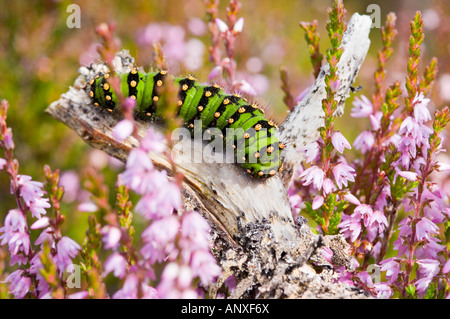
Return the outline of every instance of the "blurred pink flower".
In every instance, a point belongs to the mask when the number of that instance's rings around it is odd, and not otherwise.
[[[121,231],[119,228],[111,226],[112,225],[106,225],[101,229],[102,239],[103,244],[105,249],[113,249],[117,248],[120,242],[121,236]]]
[[[118,252],[114,252],[113,254],[108,257],[104,264],[104,271],[102,274],[103,277],[106,277],[109,273],[113,272],[114,277],[121,278],[121,279],[125,277],[127,273],[127,262],[125,258]]]
[[[348,165],[343,163],[340,163],[333,167],[333,174],[335,178],[335,180],[340,190],[344,186],[348,187],[348,181],[352,181],[353,182],[355,181],[354,177],[356,173],[354,169]]]
[[[373,133],[369,131],[364,131],[358,135],[353,144],[354,148],[359,150],[360,149],[363,154],[370,150],[373,146],[375,141],[374,138]]]
[[[317,166],[311,166],[311,167],[307,169],[299,176],[304,186],[308,186],[312,183],[317,190],[321,190],[323,182],[325,175],[324,171],[320,168]]]
[[[368,98],[361,94],[361,98],[355,96],[355,100],[353,102],[353,106],[354,106],[351,111],[351,116],[356,118],[367,117],[373,113],[373,108],[372,104]]]
[[[312,209],[315,210],[316,210],[322,206],[324,202],[324,198],[322,196],[318,195],[316,195],[312,203]]]

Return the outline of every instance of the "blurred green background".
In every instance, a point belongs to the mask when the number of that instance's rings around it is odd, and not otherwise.
[[[76,202],[85,199],[87,195],[77,188],[88,167],[96,167],[103,173],[108,184],[113,185],[121,166],[99,151],[91,149],[72,131],[46,114],[44,110],[74,83],[81,63],[86,63],[95,53],[95,44],[99,41],[94,29],[99,23],[115,21],[117,25],[116,36],[120,38],[123,48],[130,50],[138,65],[149,66],[152,62],[152,47],[142,42],[143,32],[149,24],[180,26],[184,31],[181,42],[188,43],[185,54],[191,54],[189,48],[197,50],[198,68],[193,70],[180,60],[168,60],[170,70],[180,74],[193,73],[199,80],[205,80],[214,65],[208,59],[209,34],[202,29],[202,22],[207,21],[203,0],[123,1],[116,0],[100,1],[54,1],[0,0],[0,98],[9,100],[10,106],[8,124],[13,130],[16,147],[15,154],[20,163],[20,173],[32,176],[34,180],[43,180],[43,165],[48,164],[54,169],[59,168],[63,173],[70,188],[62,210],[67,216],[65,226],[69,236],[81,243],[86,227],[86,216],[76,210]],[[287,116],[287,107],[282,103],[283,94],[280,88],[279,68],[283,66],[288,69],[294,97],[314,82],[303,30],[299,26],[299,21],[318,19],[322,53],[329,46],[326,34],[327,10],[333,1],[284,0],[276,2],[272,0],[244,0],[239,15],[245,18],[244,29],[236,44],[236,58],[239,77],[253,80],[259,91],[257,101],[271,110],[272,117],[280,122]],[[365,14],[369,4],[378,4],[383,26],[387,12],[393,11],[398,15],[397,26],[399,33],[394,45],[395,53],[388,63],[387,85],[396,80],[404,81],[408,50],[409,22],[417,10],[422,10],[425,21],[425,39],[421,71],[433,56],[438,56],[440,72],[433,93],[433,106],[440,107],[450,100],[450,65],[448,59],[450,51],[450,2],[445,0],[427,1],[402,1],[346,0],[347,21],[354,12]],[[371,95],[374,89],[372,78],[377,65],[376,54],[380,46],[380,29],[373,28],[370,36],[372,43],[368,56],[362,67],[356,85],[363,85],[360,94]],[[352,97],[347,102],[346,115],[337,122],[337,128],[352,142],[369,123],[364,120],[349,119]],[[8,210],[15,207],[15,200],[9,193],[9,180],[6,174],[0,173],[0,221]],[[70,14],[67,9],[72,2],[81,8],[81,28],[68,28],[66,21]],[[225,21],[227,1],[221,0],[220,18]]]

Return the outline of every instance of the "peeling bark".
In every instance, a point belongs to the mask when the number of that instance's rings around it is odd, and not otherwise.
[[[319,274],[307,262],[313,259],[324,265],[328,264],[320,255],[320,246],[329,246],[335,253],[337,264],[350,267],[349,259],[345,252],[345,241],[339,236],[317,236],[312,232],[304,218],[293,219],[286,191],[295,170],[303,159],[297,149],[317,139],[319,127],[323,126],[323,112],[320,104],[325,95],[324,77],[329,67],[325,65],[305,98],[299,103],[280,128],[280,138],[288,145],[283,153],[285,172],[263,181],[252,179],[236,165],[213,163],[212,155],[204,154],[203,163],[192,163],[189,152],[172,151],[178,169],[185,176],[183,194],[185,208],[198,210],[208,219],[213,231],[214,247],[213,252],[224,269],[224,274],[211,289],[212,298],[221,291],[223,282],[232,273],[239,283],[231,298],[311,298],[364,297],[365,295],[342,284],[333,284],[333,270],[323,266]],[[81,75],[72,87],[46,110],[49,114],[72,129],[89,144],[125,162],[129,151],[139,143],[133,136],[122,142],[114,141],[111,130],[120,119],[120,115],[93,107],[85,90],[86,81],[107,67],[99,63],[89,68],[80,69]],[[369,34],[371,23],[370,17],[354,14],[349,23],[342,42],[344,52],[338,65],[338,73],[341,83],[338,96],[340,106],[339,113],[343,112],[344,103],[370,45]],[[117,55],[114,64],[118,72],[129,72],[134,61],[125,50]],[[149,154],[156,168],[171,171],[171,166],[165,158],[157,154]],[[183,150],[190,149],[194,152],[201,146],[199,141],[183,141],[178,144]],[[138,122],[138,135],[143,136],[149,123]]]

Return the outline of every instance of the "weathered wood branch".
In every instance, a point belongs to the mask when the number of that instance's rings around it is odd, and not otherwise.
[[[243,269],[247,275],[253,271],[253,275],[241,280],[233,297],[249,296],[262,297],[299,296],[299,292],[294,292],[301,278],[311,281],[320,280],[316,278],[312,269],[301,268],[312,255],[317,255],[316,249],[323,244],[329,245],[335,241],[336,256],[344,250],[342,241],[333,237],[323,239],[313,234],[306,223],[294,223],[287,195],[287,187],[296,168],[302,159],[298,149],[302,146],[317,139],[319,127],[323,125],[323,112],[321,108],[321,101],[325,96],[324,78],[328,66],[324,66],[319,76],[307,95],[290,115],[281,128],[281,140],[286,141],[288,146],[285,150],[284,157],[285,173],[263,181],[251,179],[242,169],[234,164],[226,164],[214,163],[214,154],[203,152],[202,163],[194,163],[191,156],[204,146],[201,141],[183,139],[172,152],[178,169],[185,176],[183,193],[186,207],[199,209],[209,221],[221,243],[216,248],[216,255],[221,261],[226,273],[233,267]],[[133,136],[120,144],[112,136],[112,129],[120,118],[118,114],[108,112],[100,108],[93,108],[90,99],[84,89],[87,80],[107,67],[100,62],[89,68],[80,69],[81,75],[72,87],[47,109],[48,113],[71,128],[89,144],[125,162],[131,148],[139,144]],[[342,43],[344,53],[339,63],[338,73],[341,83],[338,95],[339,101],[342,108],[369,47],[370,42],[368,38],[371,22],[370,17],[354,14],[350,21]],[[133,64],[133,60],[126,51],[116,55],[115,66],[118,72],[129,72]],[[156,167],[171,172],[171,166],[165,157],[157,154],[149,154]],[[149,124],[138,122],[138,131],[140,136],[144,135]],[[250,287],[256,283],[259,288],[258,292],[249,293]],[[291,275],[290,281],[283,277]],[[293,271],[295,264],[299,270]],[[341,291],[347,291],[340,286]],[[221,287],[218,283],[216,290]]]

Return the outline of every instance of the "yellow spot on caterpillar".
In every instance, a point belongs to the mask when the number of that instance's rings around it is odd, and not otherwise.
[[[110,101],[111,100],[111,96],[110,95],[106,95],[105,98],[106,100]]]
[[[255,124],[255,130],[258,131],[262,128],[262,125],[261,124],[257,124],[256,126]]]
[[[275,175],[276,171],[274,170],[272,170],[268,173],[272,176]]]
[[[146,114],[149,118],[151,115],[151,113],[147,112]]]
[[[177,102],[178,107],[179,105],[180,107],[183,103],[183,101],[179,100]]]
[[[231,124],[235,121],[233,120],[235,119],[231,118],[228,120],[229,124]]]
[[[162,86],[163,83],[162,80],[158,80],[156,84],[158,87]]]
[[[188,78],[188,80],[193,81],[197,80],[191,75],[189,75]]]
[[[89,92],[90,97],[94,97],[94,92],[92,91]]]
[[[131,74],[137,74],[137,72],[138,72],[136,68],[134,68],[131,70]]]
[[[246,159],[244,155],[241,159],[243,160],[241,161],[246,161]]]
[[[97,79],[101,76],[97,75],[93,78]]]
[[[133,99],[136,100],[136,96],[135,95],[132,95],[129,97]]]
[[[285,144],[281,142],[279,144],[279,148],[282,149],[286,148],[285,147]]]
[[[283,170],[283,165],[281,165],[278,170],[280,172],[284,171]]]
[[[245,108],[244,107],[240,107],[238,110],[239,113],[244,113],[245,112]]]
[[[260,157],[260,153],[259,152],[255,152],[254,155],[255,158],[259,158]]]
[[[217,84],[213,84],[213,87],[218,89],[221,87]]]
[[[236,145],[232,145],[232,148],[236,149]]]
[[[263,176],[265,174],[261,171],[259,171],[258,174],[259,176]]]
[[[136,88],[137,82],[133,80],[130,82],[130,86],[134,88],[135,86]]]
[[[110,84],[106,83],[103,85],[103,88],[104,90],[108,90],[110,86],[108,85]]]
[[[198,108],[197,108],[199,112],[202,112],[204,108],[203,106],[198,106]]]
[[[256,109],[259,107],[255,104],[251,104],[252,107]]]
[[[163,70],[159,72],[161,73],[159,74],[163,75],[166,75],[167,74],[167,70]]]
[[[209,97],[213,94],[209,91],[206,91],[205,94],[206,97]]]
[[[269,154],[273,152],[274,151],[274,147],[273,146],[269,146],[267,149],[267,153],[269,153]]]
[[[247,139],[251,136],[250,135],[249,133],[245,133],[244,136],[245,139]]]
[[[227,98],[223,100],[223,104],[226,105],[228,105],[230,102],[231,101]]]
[[[159,98],[158,96],[154,96],[153,99],[154,102],[156,102],[160,99]]]
[[[110,75],[109,73],[106,73],[104,76],[105,79],[108,79]]]
[[[238,98],[240,98],[240,95],[237,93],[235,93],[234,96]]]
[[[95,81],[95,79],[91,79],[89,83],[91,85],[93,85]]]
[[[185,83],[182,87],[182,90],[185,91],[190,87],[186,84]]]
[[[193,124],[189,124],[190,129],[191,128],[194,128],[194,125]]]
[[[214,115],[214,117],[219,118],[220,116],[220,112],[215,112]]]
[[[251,174],[251,170],[249,169],[247,169],[247,173]]]
[[[110,109],[106,109],[110,112],[114,111],[111,109]]]
[[[270,120],[269,122],[268,120],[268,124],[271,126],[274,126],[274,122]]]
[[[94,105],[98,107],[100,106],[99,103],[95,102]]]

